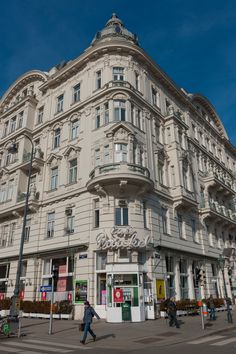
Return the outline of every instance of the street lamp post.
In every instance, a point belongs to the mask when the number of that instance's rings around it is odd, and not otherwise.
[[[224,271],[225,267],[225,258],[221,255],[220,254],[218,261],[218,263],[222,272],[223,279],[223,283],[224,287],[225,297],[227,297],[227,291],[225,277]]]
[[[34,153],[34,146],[33,142],[29,136],[27,135],[23,135],[30,141],[31,145],[31,151],[29,167],[28,174],[27,187],[25,200],[23,218],[22,230],[21,234],[20,245],[18,262],[17,269],[15,284],[14,293],[12,298],[11,315],[15,317],[19,316],[18,315],[18,310],[16,304],[16,302],[20,292],[20,280],[22,268],[22,261],[24,244],[25,236],[25,229],[27,220],[28,208],[29,197],[30,185],[30,179],[32,170],[32,166]],[[8,151],[11,152],[17,152],[18,148],[14,142],[11,147],[10,147]]]

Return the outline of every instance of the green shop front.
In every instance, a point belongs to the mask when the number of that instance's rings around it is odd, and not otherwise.
[[[117,323],[126,321],[135,322],[145,321],[145,309],[143,297],[143,273],[138,270],[138,265],[130,264],[128,268],[126,264],[115,264],[111,265],[107,265],[107,322],[113,322]]]

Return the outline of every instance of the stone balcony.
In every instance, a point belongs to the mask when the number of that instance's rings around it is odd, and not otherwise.
[[[212,200],[208,200],[204,201],[201,201],[200,205],[200,209],[201,215],[205,218],[209,218],[221,220],[230,223],[236,224],[236,212],[228,208],[223,205],[221,205],[217,202]]]
[[[152,180],[150,178],[150,174],[148,169],[140,165],[133,164],[125,162],[117,162],[95,167],[91,172],[89,176],[89,180],[87,186],[88,191],[94,194],[106,196],[108,195],[112,195],[119,198],[124,197],[139,195],[141,195],[152,189],[154,185]]]
[[[44,164],[44,159],[43,161],[44,153],[40,150],[36,150],[34,153],[32,164],[32,172],[39,171]],[[30,152],[26,153],[26,151],[23,155],[22,159],[22,163],[20,166],[21,169],[28,172],[29,168],[30,161],[31,157],[31,153]]]
[[[215,188],[213,187],[217,188],[217,192],[221,192],[227,196],[231,195],[235,195],[235,191],[234,189],[232,180],[229,179],[231,178],[227,178],[220,174],[219,174],[216,172],[210,171],[212,172],[204,172],[202,175],[202,177],[205,183],[208,187]]]
[[[183,208],[181,209],[190,208],[196,208],[199,206],[198,205],[195,193],[184,188],[185,187],[180,186],[171,189],[171,195],[173,199],[175,208]]]
[[[22,216],[24,211],[26,193],[20,192],[18,192],[14,199],[9,200],[4,203],[1,203],[0,214],[0,220],[9,219],[16,216]],[[39,200],[40,195],[35,186],[32,186],[30,190],[30,194],[28,204],[28,208],[30,212],[36,212],[38,208],[40,203]]]

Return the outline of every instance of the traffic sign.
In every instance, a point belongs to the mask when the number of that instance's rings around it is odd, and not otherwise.
[[[50,285],[46,285],[48,286],[40,286],[40,292],[52,292],[52,286]]]

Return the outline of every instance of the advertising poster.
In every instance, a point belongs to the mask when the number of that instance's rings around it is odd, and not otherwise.
[[[106,292],[107,294],[106,290],[102,290],[101,293],[101,303],[102,305],[106,305],[106,297],[107,296]]]
[[[156,286],[157,298],[158,300],[162,300],[165,299],[165,281],[162,279],[157,279],[156,282]]]
[[[76,280],[75,283],[75,288],[74,286],[75,292],[74,299],[74,303],[80,303],[80,304],[87,300],[87,280]]]
[[[122,303],[124,302],[123,295],[123,289],[117,288],[115,289],[114,290],[114,303]]]
[[[60,277],[57,282],[57,291],[60,292],[65,292],[67,287],[67,277]]]

